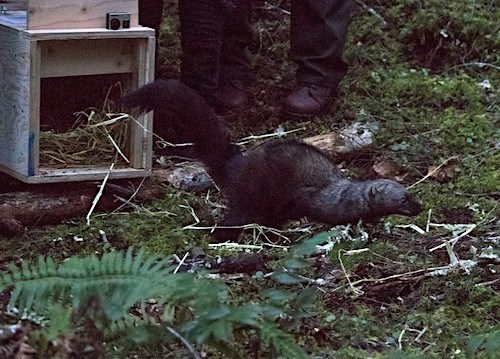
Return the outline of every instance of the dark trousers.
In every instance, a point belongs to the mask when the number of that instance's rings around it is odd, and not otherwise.
[[[162,19],[163,7],[163,0],[139,0],[139,24],[143,26],[151,28],[155,30],[156,37],[156,41],[155,62],[157,62],[158,44],[161,23]],[[158,66],[155,66],[156,78],[158,73]]]
[[[179,12],[181,31],[181,42],[183,53],[181,68],[181,81],[196,90],[210,103],[214,104],[220,82],[234,80],[246,82],[251,69],[251,58],[248,47],[252,40],[252,33],[250,4],[249,0],[179,0]]]
[[[350,23],[350,14],[352,7],[352,0],[291,0],[291,42],[290,57],[298,66],[296,77],[298,83],[311,83],[328,87],[336,87],[347,71],[348,66],[342,59],[342,53],[346,38],[347,30]]]
[[[153,28],[155,32],[158,39],[160,27],[162,19],[163,5],[163,0],[139,0],[139,24],[143,26]]]
[[[251,11],[250,0],[179,0],[179,12],[181,27],[181,39],[183,54],[181,69],[181,80],[198,92],[213,104],[220,82],[234,79],[246,82],[250,79],[251,59],[248,48],[252,40]],[[347,71],[347,65],[342,59],[342,53],[350,20],[350,13],[352,6],[352,0],[292,0],[290,39],[291,43],[290,58],[298,65],[296,77],[298,83],[310,83],[330,87],[336,87]],[[163,0],[139,0],[140,24],[154,28],[158,32],[161,21]]]

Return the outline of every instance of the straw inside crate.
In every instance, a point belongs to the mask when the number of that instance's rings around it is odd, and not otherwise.
[[[111,106],[105,105],[102,110],[91,108],[74,114],[77,118],[75,123],[69,131],[62,133],[56,133],[52,131],[46,131],[40,132],[40,165],[53,168],[63,168],[89,166],[107,166],[111,163],[124,166],[129,162],[127,157],[129,153],[130,143],[130,121],[134,119],[129,114],[109,112]]]

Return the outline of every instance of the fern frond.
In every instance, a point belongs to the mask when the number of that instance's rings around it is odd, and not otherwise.
[[[496,326],[488,332],[474,335],[469,338],[466,348],[468,355],[476,354],[480,349],[484,349],[486,355],[489,356],[498,351],[500,347],[500,326]]]
[[[276,323],[264,320],[257,325],[257,327],[261,339],[266,343],[271,345],[281,357],[289,359],[301,359],[308,358],[308,356],[304,349],[298,345],[292,335],[281,330]]]
[[[164,319],[168,324],[179,328],[185,338],[201,344],[210,342],[222,344],[232,342],[233,331],[248,328],[255,328],[264,341],[273,347],[279,355],[285,358],[306,358],[306,353],[295,342],[293,336],[282,331],[274,322],[263,320],[265,309],[255,303],[237,307],[228,304],[228,288],[224,283],[206,279],[190,273],[173,273],[174,268],[168,259],[145,255],[143,249],[136,251],[130,248],[126,251],[117,251],[106,253],[100,258],[94,255],[81,258],[73,257],[57,266],[51,258],[40,257],[37,263],[30,265],[23,263],[20,268],[12,265],[9,272],[0,276],[0,288],[13,287],[9,305],[18,307],[21,313],[33,310],[39,314],[52,314],[58,311],[66,316],[59,321],[52,321],[52,338],[65,330],[70,330],[68,320],[75,324],[89,322],[107,337],[123,332],[136,343],[147,339],[147,335],[164,328],[163,323],[156,323],[146,314],[147,300],[154,298],[158,300],[158,306],[164,308]],[[140,316],[132,316],[129,309],[137,303],[142,310]],[[159,333],[158,338],[166,339],[164,329],[163,334]]]
[[[18,306],[21,311],[30,310],[35,306],[43,306],[50,293],[58,293],[67,292],[66,299],[72,298],[72,305],[76,310],[91,297],[98,297],[106,312],[115,313],[112,317],[116,317],[116,310],[130,307],[135,302],[164,294],[170,286],[169,280],[173,278],[173,269],[168,260],[154,256],[144,259],[144,251],[140,249],[134,257],[132,248],[125,252],[119,251],[105,253],[100,259],[93,255],[81,258],[71,258],[57,267],[51,258],[40,257],[37,263],[31,266],[24,262],[20,268],[10,265],[10,273],[0,276],[0,287],[14,286],[10,301],[11,306]],[[173,281],[177,283],[180,276],[176,275]]]

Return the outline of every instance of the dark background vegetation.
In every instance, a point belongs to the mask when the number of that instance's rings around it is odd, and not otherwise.
[[[379,177],[373,165],[382,161],[396,165],[405,184],[410,185],[426,209],[416,218],[390,217],[375,225],[364,224],[361,228],[331,229],[308,223],[291,223],[290,228],[311,228],[310,232],[286,232],[285,239],[272,244],[288,247],[324,231],[343,239],[325,256],[307,260],[297,273],[307,277],[328,279],[328,285],[265,278],[263,272],[216,279],[225,283],[230,303],[236,305],[269,301],[271,291],[279,291],[283,296],[279,306],[285,315],[275,321],[280,328],[312,357],[333,358],[494,358],[500,339],[498,285],[498,260],[479,260],[477,256],[490,246],[493,256],[498,255],[499,142],[498,111],[500,11],[495,1],[389,0],[357,1],[345,51],[350,68],[339,89],[339,97],[326,115],[301,123],[283,121],[279,116],[280,103],[294,86],[294,65],[288,58],[289,1],[254,1],[255,42],[252,48],[256,80],[252,87],[252,101],[249,109],[225,116],[235,138],[274,132],[279,125],[286,130],[304,128],[293,136],[303,137],[337,130],[353,122],[376,123],[378,128],[373,146],[348,157],[335,158],[339,165],[355,178]],[[145,248],[146,253],[167,257],[175,254],[180,257],[198,247],[209,257],[241,253],[241,248],[234,251],[208,248],[211,238],[208,231],[182,229],[200,220],[199,226],[212,226],[221,215],[216,203],[223,203],[216,190],[195,195],[167,187],[164,197],[151,203],[144,203],[122,214],[95,214],[89,227],[83,219],[74,219],[57,226],[29,228],[25,236],[18,238],[1,238],[0,267],[7,272],[7,265],[35,261],[39,255],[50,255],[58,263],[69,257],[125,249],[132,246]],[[175,1],[168,1],[165,7],[159,50],[159,73],[177,75],[181,56]],[[442,276],[422,275],[430,268],[447,266],[451,261],[445,248],[428,251],[446,239],[454,238],[464,230],[456,224],[476,225],[473,231],[459,239],[454,250],[460,260],[476,260],[479,264],[468,273],[461,269]],[[238,328],[230,342],[233,352],[244,357],[278,357],[272,342],[263,343],[255,333]],[[141,357],[189,357],[181,342],[171,339],[160,345],[147,344],[128,348],[125,355]],[[282,260],[286,255],[282,248],[271,246],[265,238],[248,236],[243,243],[264,246],[260,251],[274,257],[266,271],[291,270],[295,266]],[[196,349],[210,357],[221,357],[227,348],[207,344]],[[366,280],[359,287],[363,294],[350,291],[343,266],[351,281]],[[441,165],[440,176],[425,177],[431,169]],[[77,330],[62,332],[69,342],[84,326]],[[421,233],[397,224],[413,224],[425,230]],[[342,258],[342,252],[354,249],[366,250]],[[9,295],[5,291],[0,301],[4,307]]]

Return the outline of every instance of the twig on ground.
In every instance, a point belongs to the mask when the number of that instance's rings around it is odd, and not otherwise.
[[[184,230],[208,230],[212,233],[217,229],[242,229],[242,231],[249,230],[251,229],[253,232],[253,236],[255,243],[262,235],[268,242],[273,243],[267,236],[266,231],[286,241],[290,241],[290,239],[282,233],[294,232],[293,230],[289,230],[283,231],[275,228],[262,226],[258,224],[254,223],[236,226],[221,226],[217,225],[213,226],[197,226],[195,225],[201,222],[199,220],[194,224],[188,225],[182,228]]]
[[[459,235],[454,238],[453,238],[448,241],[453,247],[458,240],[472,232],[477,226],[476,224],[463,224],[459,226],[461,226],[466,230]],[[435,224],[431,223],[430,226],[437,227],[441,227],[450,228],[450,226],[456,228],[460,225],[437,224]],[[429,252],[432,252],[436,250],[446,246],[446,242],[430,249],[429,248]]]
[[[208,244],[209,249],[210,248],[229,248],[246,250],[247,249],[251,249],[262,250],[264,246],[265,245],[257,245],[241,244],[234,242],[225,242],[223,243],[218,243]]]
[[[377,11],[370,7],[364,2],[361,0],[356,0],[356,3],[362,7],[370,13],[379,19],[384,27],[387,26],[387,22],[385,20]]]
[[[482,62],[476,62],[465,63],[453,66],[449,68],[444,71],[445,73],[456,68],[472,66],[476,66],[480,68],[486,67],[490,67],[496,69],[496,70],[500,70],[500,66],[495,65],[493,64]]]
[[[458,159],[458,156],[453,156],[447,159],[442,163],[435,168],[426,175],[423,178],[409,186],[406,188],[410,189],[415,186],[426,180],[426,179],[430,177],[448,162],[455,159],[455,160]]]
[[[259,135],[251,135],[243,138],[236,142],[237,145],[243,145],[253,141],[264,139],[276,137],[282,137],[288,134],[290,134],[296,132],[305,130],[305,128],[298,128],[292,130],[286,131],[279,129],[276,131],[272,133],[265,134]]]
[[[182,266],[189,255],[189,252],[186,252],[182,259],[180,259],[178,265],[175,269],[173,273],[174,274],[176,274],[180,268]]]
[[[490,281],[479,283],[475,285],[476,287],[480,286],[484,286],[491,285],[495,284],[500,281],[500,278],[498,278]]]
[[[148,209],[141,205],[136,204],[124,198],[117,195],[114,196],[114,197],[122,202],[122,204],[125,204],[131,207],[136,211],[139,212],[143,212],[151,216],[152,216],[156,215]]]
[[[118,212],[121,209],[126,205],[130,203],[132,200],[138,193],[145,181],[148,177],[150,171],[149,170],[148,175],[144,176],[138,186],[135,190],[126,201],[113,211],[112,210],[111,214]]]
[[[428,233],[430,229],[430,221],[432,213],[432,209],[433,208],[429,209],[427,219],[426,227],[425,232]]]
[[[91,215],[97,204],[103,193],[107,180],[108,180],[112,170],[114,166],[114,163],[112,163],[104,179],[96,196],[93,201],[92,205],[86,217],[87,224],[89,227],[91,222],[90,219]]]
[[[418,333],[417,337],[413,340],[418,343],[419,341],[420,343],[420,339],[427,330],[428,328],[427,326],[425,327],[421,330],[411,329],[411,331],[416,332]]]
[[[178,205],[179,208],[182,208],[187,209],[195,221],[196,224],[199,224],[201,222],[198,216],[197,216],[195,211],[193,207],[188,204],[186,205]]]
[[[195,350],[189,342],[176,331],[176,330],[169,326],[164,327],[173,335],[180,340],[190,353],[194,359],[201,359],[201,357]]]
[[[344,265],[341,257],[342,253],[349,253],[345,250],[341,248],[338,252],[338,259],[340,263],[343,273],[349,284],[349,286],[352,292],[356,297],[361,295],[365,292],[355,287],[353,283],[351,281],[346,269]]]
[[[105,247],[108,246],[110,246],[109,239],[108,241],[107,236],[105,232],[105,231],[100,229],[99,232],[100,236],[101,234],[101,239]]]
[[[405,324],[403,329],[401,331],[398,337],[398,350],[402,351],[402,340],[403,336],[408,328],[407,324]]]

